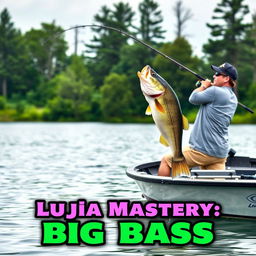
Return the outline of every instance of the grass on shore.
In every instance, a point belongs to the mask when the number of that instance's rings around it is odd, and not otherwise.
[[[47,117],[46,117],[49,110],[46,108],[39,108],[32,106],[28,106],[20,111],[19,108],[12,108],[14,107],[2,109],[0,111],[0,122],[24,121],[48,121]],[[122,117],[124,118],[116,117],[110,118],[106,120],[100,118],[96,118],[92,121],[108,122],[113,123],[153,123],[152,116],[133,116],[131,117]],[[239,113],[235,114],[231,124],[256,124],[256,114],[246,113]],[[192,112],[185,114],[190,123],[194,122],[196,117],[197,111],[190,111]],[[64,120],[50,120],[53,121],[76,121],[69,118],[70,119]],[[86,119],[81,121],[91,121]]]

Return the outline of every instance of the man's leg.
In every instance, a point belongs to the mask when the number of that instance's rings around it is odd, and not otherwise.
[[[222,158],[221,160],[220,158],[218,162],[212,163],[206,166],[204,166],[200,169],[209,170],[224,170],[226,169],[225,165],[226,161],[226,158]]]
[[[170,169],[171,162],[171,158],[172,158],[169,154],[168,156],[164,156],[161,161],[158,171],[158,176],[166,176],[170,177],[171,173],[171,167]]]

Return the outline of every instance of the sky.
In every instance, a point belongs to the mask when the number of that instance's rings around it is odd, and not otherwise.
[[[6,7],[9,11],[16,28],[20,28],[23,33],[33,28],[40,28],[41,22],[51,23],[54,19],[58,25],[65,29],[77,25],[91,24],[94,23],[93,16],[97,14],[103,5],[107,5],[111,9],[114,3],[120,2],[120,0],[35,0],[0,0],[0,12]],[[210,36],[210,31],[206,26],[206,22],[211,23],[212,19],[213,11],[217,4],[221,0],[183,0],[184,7],[190,9],[193,15],[192,19],[190,20],[185,29],[185,33],[192,46],[194,54],[202,57],[202,45],[207,42],[207,41]],[[158,0],[159,7],[162,12],[164,20],[162,27],[167,31],[165,34],[166,41],[173,41],[175,38],[175,17],[173,11],[173,7],[177,0]],[[79,51],[84,50],[83,42],[89,43],[92,36],[90,29],[87,28],[79,31]],[[248,5],[251,13],[245,17],[245,22],[250,22],[252,13],[256,12],[256,0],[245,0],[244,3]],[[72,53],[74,50],[74,30],[66,32],[65,37],[68,40],[70,49],[68,53]],[[131,0],[129,1],[122,1],[130,4],[136,13],[138,9],[138,4],[143,0]],[[139,16],[136,15],[135,23],[138,22]]]

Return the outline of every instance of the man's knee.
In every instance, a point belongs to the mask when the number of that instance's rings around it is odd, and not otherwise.
[[[170,155],[164,155],[162,158],[161,162],[166,164],[170,166],[171,168],[172,156]]]
[[[170,159],[173,158],[167,155],[166,155],[162,157],[160,165],[158,171],[158,175],[161,176],[170,176],[171,169],[170,169],[171,167],[170,162],[171,164]]]
[[[225,170],[225,164],[221,163],[214,163],[216,164],[212,164],[205,166],[203,166],[205,167],[200,169],[209,170]]]

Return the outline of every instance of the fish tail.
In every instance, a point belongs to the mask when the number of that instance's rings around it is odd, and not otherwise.
[[[178,176],[184,176],[182,175],[189,176],[191,175],[190,170],[186,162],[185,157],[183,160],[179,161],[172,161],[172,177],[174,178]]]

